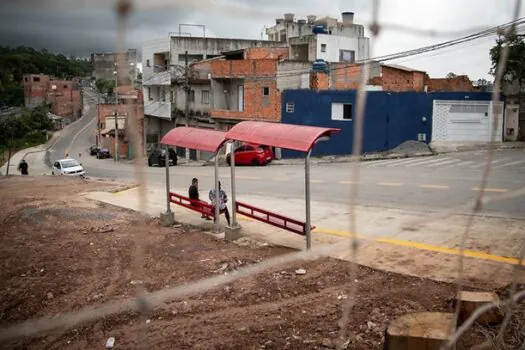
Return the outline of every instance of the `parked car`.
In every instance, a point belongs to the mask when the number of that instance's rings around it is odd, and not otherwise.
[[[235,149],[235,165],[250,165],[254,166],[265,165],[269,163],[273,160],[273,153],[270,147],[264,145],[250,144],[246,143]],[[226,158],[228,165],[231,165],[231,154],[228,154]]]
[[[78,176],[83,177],[85,176],[85,171],[81,163],[74,159],[70,158],[65,158],[67,159],[63,159],[55,161],[52,168],[52,175]]]
[[[99,159],[111,158],[111,156],[110,151],[106,148],[99,148],[96,155],[96,158]]]
[[[89,150],[90,151],[90,155],[92,156],[97,155],[98,151],[101,148],[96,145],[92,145]]]
[[[152,167],[150,166],[156,165],[160,167],[164,167],[165,165],[165,159],[166,153],[165,149],[161,148],[155,148],[151,153],[148,158],[148,166]],[[169,148],[169,159],[170,165],[177,165],[178,159],[177,155],[173,149]]]

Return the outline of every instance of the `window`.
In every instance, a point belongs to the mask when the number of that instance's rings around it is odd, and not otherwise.
[[[161,94],[161,98],[164,103],[166,100],[166,91],[163,89],[162,88]]]
[[[270,92],[269,87],[265,87],[261,88],[263,89],[263,96],[269,96]]]
[[[189,102],[195,102],[195,90],[190,90],[189,93]]]
[[[151,93],[151,89],[149,86],[147,89],[148,96],[148,100],[151,101],[153,100]]]
[[[33,77],[33,82],[40,82],[40,77]]]
[[[327,46],[326,44],[321,44],[321,52],[326,52]]]
[[[146,66],[149,67],[150,67],[150,61],[148,58],[146,61]]]
[[[68,85],[63,85],[63,88],[68,88]]]
[[[351,62],[351,63],[355,62],[355,51],[351,50],[340,50],[340,62]]]
[[[295,106],[293,102],[287,102],[286,105],[286,112],[289,113],[294,113],[295,109]]]
[[[26,82],[28,82],[28,77],[25,77],[24,80]]]
[[[202,104],[209,104],[210,102],[210,91],[206,90],[203,90],[202,93],[201,100]]]
[[[353,105],[350,103],[332,103],[332,120],[351,121],[352,121],[353,117]]]
[[[146,143],[155,144],[157,144],[159,139],[159,135],[157,134],[147,134],[146,139]]]

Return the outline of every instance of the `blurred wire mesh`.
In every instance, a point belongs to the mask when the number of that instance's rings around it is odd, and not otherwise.
[[[0,331],[0,341],[30,336],[60,328],[70,328],[83,323],[94,321],[115,314],[131,310],[138,311],[143,322],[151,308],[173,299],[195,295],[241,278],[253,275],[278,265],[298,260],[315,259],[337,253],[351,251],[349,287],[349,297],[343,305],[342,316],[339,324],[340,328],[339,347],[343,347],[346,339],[346,326],[351,321],[351,312],[358,290],[355,280],[359,242],[354,236],[346,247],[338,244],[315,247],[311,251],[294,253],[267,260],[255,265],[241,269],[234,275],[223,275],[204,279],[187,284],[147,294],[141,285],[137,285],[137,294],[135,298],[109,303],[101,307],[90,307],[52,319],[46,318],[27,321]],[[349,220],[350,232],[357,232],[355,207],[358,203],[359,159],[362,143],[362,127],[365,111],[367,92],[365,87],[368,80],[370,61],[396,60],[445,49],[471,41],[492,37],[496,34],[507,35],[524,30],[525,18],[519,18],[521,0],[515,0],[513,19],[502,26],[494,27],[481,26],[460,31],[447,31],[416,28],[404,25],[383,23],[378,22],[381,5],[380,0],[373,0],[372,20],[367,26],[372,34],[371,48],[379,35],[386,30],[409,33],[416,36],[439,37],[457,37],[459,38],[421,48],[390,55],[386,55],[359,62],[364,68],[358,92],[353,151],[354,160],[351,164],[353,179],[350,202],[350,216]],[[185,1],[148,0],[134,3],[130,0],[119,0],[113,3],[117,18],[117,52],[125,52],[127,22],[133,11],[150,11],[164,9],[183,8],[190,11],[201,11],[253,18],[280,16],[270,9],[254,11],[250,7],[232,3],[209,0]],[[493,147],[491,145],[480,183],[480,190],[461,239],[461,253],[458,259],[457,291],[463,288],[464,255],[465,245],[475,215],[486,203],[525,195],[525,188],[512,192],[486,198],[484,192],[491,169]],[[135,164],[136,182],[140,184],[139,189],[140,210],[145,212],[147,200],[147,180],[141,168],[145,166],[144,155],[139,148],[139,128],[141,121],[131,106],[126,104],[125,108],[129,115],[130,133],[138,160]],[[503,333],[510,322],[511,310],[525,294],[516,290],[517,279],[524,260],[525,249],[521,249],[520,264],[514,265],[514,271],[510,299],[499,303],[507,308],[507,316],[499,332]],[[502,76],[508,55],[508,47],[504,46],[495,78],[495,84],[492,100],[494,108],[499,100]],[[446,347],[451,347],[474,322],[476,316],[497,305],[486,305],[473,315],[458,330],[452,329],[450,341]],[[133,259],[133,278],[140,280],[143,274],[142,247],[138,238]],[[125,69],[125,57],[121,54],[117,59],[118,78],[124,81],[129,73]],[[108,2],[104,0],[89,0],[80,6],[108,8]],[[39,2],[19,0],[16,2],[37,8],[46,5],[45,1]],[[142,348],[147,348],[147,330],[144,325],[140,335]],[[61,0],[53,3],[66,9],[74,5],[70,0]],[[299,70],[287,74],[300,75],[306,72]],[[492,145],[495,141],[495,127],[493,127]],[[459,302],[454,313],[457,317],[459,310]],[[79,4],[75,3],[77,9]]]

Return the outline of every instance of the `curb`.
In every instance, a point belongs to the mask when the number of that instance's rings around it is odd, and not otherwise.
[[[112,190],[106,191],[112,193],[114,193],[113,194],[129,190],[135,188],[139,187],[141,185],[139,184],[131,184],[133,185],[129,185],[121,187]]]
[[[399,153],[401,154],[375,155],[370,155],[368,156],[364,155],[360,157],[360,162],[374,161],[379,160],[396,159],[407,158],[426,157],[435,156],[435,153],[425,153],[405,154]],[[311,164],[320,164],[343,163],[351,163],[355,162],[350,158],[346,157],[345,158],[323,159],[311,159]],[[269,164],[274,166],[291,165],[303,164],[304,158],[303,161],[294,161],[296,162],[283,161],[277,160]]]

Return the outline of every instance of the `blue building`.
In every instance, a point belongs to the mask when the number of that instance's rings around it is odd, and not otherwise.
[[[488,117],[491,94],[480,92],[441,92],[437,93],[369,91],[367,95],[367,101],[364,118],[363,139],[363,153],[381,152],[392,149],[409,139],[429,143],[432,139],[433,122],[434,128],[446,130],[439,133],[439,137],[456,141],[455,130],[449,125],[473,125],[479,123],[479,118]],[[340,128],[342,131],[334,136],[329,142],[321,142],[313,149],[312,156],[347,155],[352,153],[357,94],[357,90],[331,90],[319,91],[302,89],[304,90],[285,90],[282,94],[282,123],[313,126]],[[432,121],[437,100],[446,103],[446,112],[443,118]],[[288,150],[282,150],[282,158],[303,157],[303,154]],[[477,106],[486,106],[481,109],[471,109],[470,105]],[[452,116],[459,116],[457,122]]]

